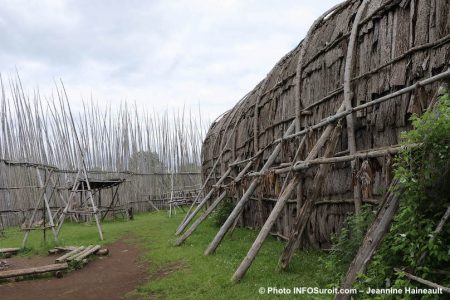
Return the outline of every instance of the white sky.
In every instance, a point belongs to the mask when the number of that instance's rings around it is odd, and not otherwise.
[[[271,1],[267,0],[161,0],[147,1],[67,0],[63,1],[49,0],[0,0],[0,71],[5,79],[14,75],[16,67],[25,86],[29,91],[38,87],[44,93],[48,93],[60,78],[64,81],[73,107],[79,107],[83,96],[86,100],[91,97],[101,102],[109,101],[116,105],[125,100],[152,109],[171,109],[185,105],[196,110],[200,107],[204,116],[211,120],[230,108],[262,79],[279,59],[300,42],[315,18],[341,0],[324,0],[318,1],[296,0]]]

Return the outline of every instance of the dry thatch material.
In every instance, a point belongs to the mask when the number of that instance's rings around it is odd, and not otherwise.
[[[347,214],[359,208],[361,203],[378,203],[392,179],[392,158],[389,150],[365,157],[363,153],[398,145],[400,132],[410,129],[409,116],[424,111],[436,92],[439,82],[427,79],[447,71],[450,58],[450,3],[444,0],[384,0],[362,1],[353,0],[342,3],[313,24],[306,38],[294,49],[279,61],[266,77],[230,111],[226,113],[210,127],[202,148],[202,170],[208,192],[231,166],[231,176],[236,176],[251,158],[255,161],[250,169],[254,176],[264,176],[263,184],[258,186],[238,217],[239,225],[249,227],[261,227],[262,220],[266,220],[273,208],[287,174],[276,170],[288,167],[292,161],[303,161],[313,159],[309,154],[316,151],[319,158],[324,156],[327,139],[333,128],[325,126],[338,111],[342,114],[333,120],[345,119],[342,132],[332,156],[336,157],[349,155],[350,159],[335,160],[319,187],[312,184],[320,164],[311,164],[304,168],[297,167],[296,171],[301,171],[301,180],[281,214],[274,222],[271,233],[283,238],[289,237],[297,212],[305,201],[314,197],[315,201],[299,243],[303,247],[329,248],[331,235],[340,229]],[[292,122],[296,123],[295,134],[288,140],[282,142],[282,148],[268,172],[259,172]],[[247,179],[233,182],[233,189],[227,189],[229,195],[238,201],[247,187]],[[373,105],[372,100],[398,92]],[[295,155],[303,139],[301,150]],[[421,80],[425,85],[414,85]],[[232,179],[228,178],[224,184],[229,184]]]

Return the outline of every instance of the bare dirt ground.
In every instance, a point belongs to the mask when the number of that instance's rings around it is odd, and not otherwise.
[[[14,282],[9,282],[0,284],[0,299],[5,300],[18,300],[31,299],[35,300],[78,299],[84,300],[93,299],[137,299],[125,297],[126,294],[133,290],[148,278],[147,265],[139,260],[140,251],[137,246],[130,243],[126,239],[122,239],[107,246],[110,251],[110,256],[104,257],[100,257],[95,260],[90,262],[81,269],[65,274],[63,278],[59,279],[52,277],[48,277],[39,279]],[[57,256],[55,256],[25,258],[21,257],[15,257],[8,259],[8,263],[12,266],[8,269],[15,269],[52,264]]]

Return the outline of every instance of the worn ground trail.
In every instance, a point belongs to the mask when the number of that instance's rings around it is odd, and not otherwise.
[[[40,279],[6,283],[0,284],[0,298],[3,300],[22,300],[26,299],[41,300],[52,300],[79,299],[83,300],[94,299],[107,299],[111,300],[116,299],[128,299],[125,295],[133,290],[148,279],[148,266],[143,262],[139,260],[141,252],[137,246],[125,239],[122,239],[114,243],[108,245],[111,255],[107,257],[100,257],[81,269],[67,274],[61,279],[50,277]],[[33,257],[29,258],[15,257],[8,260],[14,269],[43,265],[54,263],[55,256],[49,256],[47,257]],[[130,299],[136,299],[134,296]]]

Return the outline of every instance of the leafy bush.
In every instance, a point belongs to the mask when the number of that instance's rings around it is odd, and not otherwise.
[[[377,253],[369,265],[367,273],[359,279],[358,287],[382,287],[390,285],[396,288],[402,288],[407,285],[411,286],[417,283],[406,280],[401,274],[395,274],[393,267],[404,268],[422,278],[448,286],[450,282],[450,276],[448,272],[450,265],[450,253],[448,245],[450,245],[450,224],[446,223],[440,235],[432,235],[450,202],[450,99],[448,94],[441,97],[434,110],[425,113],[420,117],[412,116],[413,130],[402,134],[403,144],[416,144],[418,147],[407,147],[397,156],[395,164],[395,176],[406,189],[400,200],[399,210],[390,229]],[[428,298],[437,298],[436,294],[432,295]]]
[[[361,210],[360,214],[349,214],[341,231],[333,236],[332,237],[332,242],[333,244],[330,255],[326,258],[324,262],[329,270],[332,270],[330,281],[332,281],[335,286],[344,274],[356,253],[363,239],[368,227],[374,219],[375,213],[370,205],[364,205]]]
[[[221,227],[227,219],[230,214],[234,208],[234,204],[231,198],[226,198],[222,200],[222,201],[219,205],[211,215],[212,221],[213,219],[213,224],[218,227]]]
[[[391,287],[396,288],[415,287],[416,283],[408,280],[403,273],[395,273],[393,268],[402,268],[422,278],[448,286],[450,282],[450,247],[450,225],[448,221],[439,235],[433,235],[434,231],[450,203],[450,99],[447,92],[440,100],[432,111],[425,112],[421,117],[413,116],[411,120],[413,127],[412,131],[401,133],[402,143],[405,147],[397,156],[395,160],[395,176],[406,190],[401,197],[398,211],[391,226],[390,230],[369,265],[366,274],[360,276],[356,285],[358,289]],[[374,214],[367,206],[359,216],[350,215],[340,233],[333,238],[333,247],[330,255],[325,261],[328,270],[334,270],[330,278],[334,286],[342,278],[357,251],[369,224],[373,221]],[[421,295],[422,298],[438,298],[438,295]],[[390,297],[384,294],[383,299]],[[411,147],[405,145],[416,145]]]

